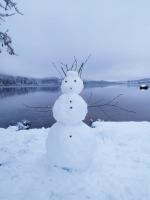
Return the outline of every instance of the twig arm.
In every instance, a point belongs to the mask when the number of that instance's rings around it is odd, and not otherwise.
[[[31,109],[37,112],[51,112],[52,111],[52,107],[50,106],[34,106],[28,105],[23,103],[23,105],[27,108]],[[46,109],[44,110],[39,110],[41,109]]]
[[[95,108],[93,107],[97,108],[96,107],[98,108],[107,106],[108,107],[112,107],[123,111],[131,113],[136,114],[136,112],[128,109],[120,106],[118,104],[118,100],[116,103],[115,100],[117,99],[124,94],[120,94],[118,95],[109,101],[103,104],[98,104],[88,105],[89,108]]]

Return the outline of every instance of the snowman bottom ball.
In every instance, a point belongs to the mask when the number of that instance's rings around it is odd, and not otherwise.
[[[96,146],[96,140],[94,134],[92,134],[92,129],[82,122],[77,125],[67,126],[63,124],[56,122],[52,127],[49,132],[47,140],[47,154],[49,162],[50,165],[64,168],[80,170],[84,170],[88,168],[91,163],[93,159]]]

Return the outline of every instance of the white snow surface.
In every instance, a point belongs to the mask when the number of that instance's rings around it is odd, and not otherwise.
[[[94,156],[94,160],[86,171],[71,171],[69,172],[63,169],[49,166],[47,161],[45,144],[49,129],[36,129],[16,131],[16,127],[10,127],[7,129],[0,129],[0,200],[81,200],[142,200],[150,200],[150,122],[99,122],[96,129],[98,130],[97,137],[98,144]]]

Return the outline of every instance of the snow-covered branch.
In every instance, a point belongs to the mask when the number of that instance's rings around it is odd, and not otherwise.
[[[4,32],[5,33],[1,32],[0,33],[0,42],[2,47],[6,46],[5,47],[7,48],[7,52],[11,55],[15,55],[15,52],[12,46],[12,41],[11,37],[7,34],[8,31]],[[0,54],[2,51],[0,47],[0,49]]]
[[[17,3],[11,0],[0,0],[0,22],[4,22],[7,17],[10,17],[16,14],[21,14],[22,16],[22,14],[19,10],[17,6]],[[11,55],[15,55],[15,52],[13,47],[12,46],[12,40],[10,36],[8,35],[8,31],[9,30],[5,31],[0,30],[0,53],[2,52],[2,48],[5,47],[6,47],[7,52]],[[1,26],[1,23],[0,24]]]
[[[14,12],[20,14],[22,14],[19,10],[17,6],[17,3],[11,0],[0,0],[0,8],[4,10],[6,12]]]

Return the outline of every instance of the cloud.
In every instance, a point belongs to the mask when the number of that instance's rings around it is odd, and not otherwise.
[[[91,1],[87,0],[79,1],[81,0],[71,1],[68,0],[56,1],[43,0],[41,4],[35,0],[29,2],[27,1],[19,0],[19,5],[25,16],[19,16],[11,17],[6,24],[9,28],[14,40],[14,45],[19,56],[15,57],[9,57],[6,53],[0,54],[0,73],[7,73],[11,74],[37,77],[52,76],[57,75],[51,65],[51,61],[55,61],[58,65],[62,61],[68,63],[72,63],[74,54],[78,58],[80,62],[91,53],[92,57],[86,67],[85,74],[86,78],[93,79],[119,79],[119,80],[139,77],[146,77],[150,72],[149,64],[150,65],[149,53],[150,51],[150,42],[149,38],[150,32],[150,12],[149,14],[150,2],[146,0],[121,1],[117,0],[95,0]]]

